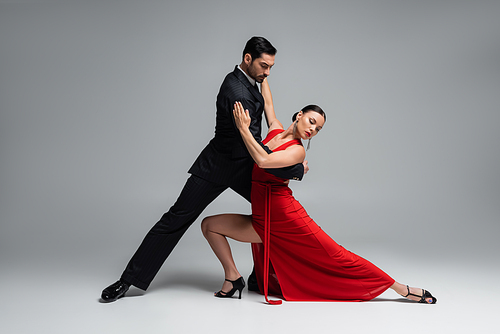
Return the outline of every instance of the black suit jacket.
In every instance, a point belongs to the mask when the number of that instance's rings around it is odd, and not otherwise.
[[[236,66],[234,71],[226,76],[217,95],[216,108],[216,119],[215,136],[208,144],[200,154],[188,172],[210,181],[229,186],[239,186],[247,184],[251,179],[251,171],[253,167],[253,160],[247,150],[239,132],[234,122],[233,111],[234,103],[239,100],[245,109],[248,109],[251,119],[250,130],[256,140],[261,143],[261,127],[264,104],[264,100],[256,86],[252,86],[244,74]],[[270,173],[283,178],[301,180],[305,169],[301,163],[291,167],[276,169],[267,169]]]

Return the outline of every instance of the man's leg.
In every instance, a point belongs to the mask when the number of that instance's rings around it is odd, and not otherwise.
[[[249,202],[251,202],[251,182],[248,182],[248,184],[241,186],[231,186],[230,188],[238,194],[244,198]]]
[[[146,290],[157,273],[184,233],[208,205],[228,187],[210,182],[191,174],[176,202],[149,231],[126,267],[121,277],[121,281],[135,286],[141,289]],[[104,298],[104,291],[103,298],[106,301],[113,301],[117,299],[112,296],[108,298]]]

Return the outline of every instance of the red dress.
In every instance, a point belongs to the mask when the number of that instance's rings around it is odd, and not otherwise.
[[[253,169],[251,198],[252,208],[252,225],[264,243],[252,245],[253,255],[256,274],[260,290],[267,298],[267,294],[279,296],[288,301],[365,301],[373,299],[391,286],[396,281],[370,262],[339,245],[322,230],[310,217],[298,201],[293,198],[291,189],[283,182],[287,180],[273,176],[255,165]],[[301,145],[300,140],[290,140],[273,151],[283,150],[292,145]],[[277,129],[270,132],[263,142],[265,144],[283,130]],[[270,237],[266,237],[266,216],[268,230]],[[266,255],[269,261],[265,261]]]

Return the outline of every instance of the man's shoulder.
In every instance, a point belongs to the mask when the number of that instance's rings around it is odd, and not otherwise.
[[[236,69],[233,71],[228,73],[224,79],[222,86],[223,85],[243,85],[243,83],[241,79],[236,71],[240,71],[237,69]]]
[[[236,70],[227,74],[220,88],[219,94],[221,94],[232,97],[248,98],[252,98],[252,95],[249,90],[243,79],[247,80],[245,77],[241,78],[236,71],[240,71],[237,68]]]

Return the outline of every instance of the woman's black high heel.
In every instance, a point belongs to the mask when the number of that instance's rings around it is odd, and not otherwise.
[[[225,292],[221,290],[215,293],[214,295],[215,297],[224,298],[231,298],[237,290],[238,292],[239,290],[239,298],[237,299],[241,299],[241,293],[243,289],[245,286],[245,282],[243,278],[244,277],[240,277],[236,280],[232,281],[228,279],[224,280],[232,283],[233,287],[229,292]]]
[[[426,299],[428,298],[432,298],[432,302],[429,304],[434,304],[437,302],[437,298],[434,297],[430,292],[423,289],[422,290],[422,296],[410,293],[410,289],[408,285],[407,286],[408,294],[405,296],[403,297],[408,297],[409,295],[414,296],[421,299],[417,302],[420,303],[428,303]]]

